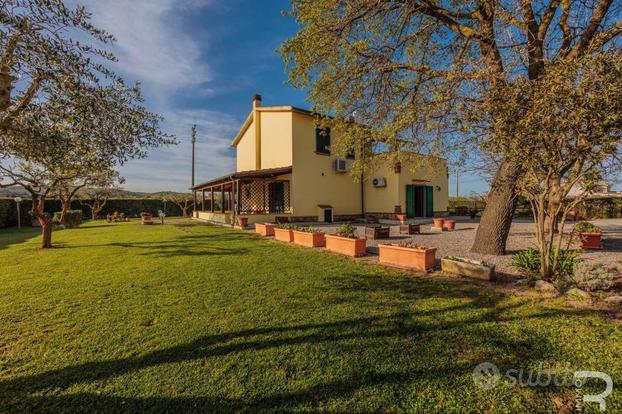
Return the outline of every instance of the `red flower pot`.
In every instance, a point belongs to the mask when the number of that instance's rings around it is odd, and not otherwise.
[[[245,228],[248,224],[248,217],[242,217],[238,216],[237,219],[238,226]]]
[[[255,232],[263,236],[274,236],[274,232],[275,224],[269,223],[256,223],[255,226]]]
[[[274,228],[275,239],[281,241],[288,242],[292,242],[293,240],[293,233],[291,229],[285,229],[277,227]]]
[[[453,231],[455,228],[456,221],[454,220],[444,220],[443,227],[445,230],[449,231]]]
[[[292,233],[293,233],[294,243],[304,246],[309,247],[324,247],[326,243],[325,237],[325,233],[319,232],[312,233],[293,230]]]
[[[393,245],[380,244],[378,247],[379,249],[379,262],[405,268],[410,268],[426,272],[435,268],[435,260],[436,248],[412,248]]]
[[[443,226],[445,219],[441,218],[434,218],[433,221],[433,226],[437,228],[443,228]]]
[[[326,249],[342,254],[354,257],[358,257],[365,256],[366,252],[366,238],[349,238],[332,235],[326,235]]]
[[[580,233],[581,245],[582,249],[602,249],[601,238],[601,233]]]
[[[402,223],[404,223],[407,219],[406,215],[404,214],[396,214],[396,219],[398,220]]]

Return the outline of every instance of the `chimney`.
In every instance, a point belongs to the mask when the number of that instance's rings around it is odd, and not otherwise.
[[[260,94],[255,94],[253,98],[252,103],[253,109],[261,106],[261,104],[262,98]]]

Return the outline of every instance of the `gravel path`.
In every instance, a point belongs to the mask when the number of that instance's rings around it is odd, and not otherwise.
[[[498,256],[474,254],[469,251],[474,239],[478,223],[464,218],[454,218],[457,222],[455,231],[451,232],[435,233],[430,232],[430,221],[422,221],[421,229],[423,233],[410,236],[400,235],[397,222],[393,222],[391,228],[391,239],[383,240],[368,240],[368,251],[377,252],[376,244],[391,242],[395,243],[410,237],[418,244],[437,248],[437,258],[448,256],[456,256],[485,261],[496,264],[497,272],[515,276],[516,270],[511,265],[511,258],[513,253],[531,246],[535,246],[534,227],[533,223],[524,221],[513,222],[507,246],[507,254],[503,256]],[[604,250],[584,252],[583,257],[590,260],[596,260],[606,263],[622,261],[622,219],[614,219],[610,220],[597,220],[593,222],[603,229]],[[336,230],[336,226],[319,226],[328,233],[332,233]],[[361,237],[364,233],[364,226],[357,225],[357,232]],[[566,227],[570,232],[571,224]],[[390,225],[387,222],[380,225]]]

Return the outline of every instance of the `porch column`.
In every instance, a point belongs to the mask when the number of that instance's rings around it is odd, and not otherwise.
[[[202,199],[201,210],[204,211],[205,211],[205,189],[203,189],[202,192]]]
[[[230,189],[228,193],[228,209],[229,211],[233,211],[234,210],[233,205],[233,197],[234,183],[232,180]]]
[[[211,188],[210,186],[211,194],[211,203],[210,201],[211,207],[211,212],[213,213],[215,211],[214,204],[214,190],[213,185]]]
[[[196,210],[197,208],[198,203],[197,200],[197,194],[196,190],[193,190],[193,210]],[[193,215],[194,216],[195,216],[194,212]]]
[[[225,183],[221,184],[221,212],[224,213],[225,213],[225,197],[224,184]]]
[[[239,180],[236,180],[235,185],[236,190],[235,191],[235,201],[236,199],[235,205],[235,209],[237,214],[239,215],[241,210],[241,205],[240,200],[241,202],[240,191]]]

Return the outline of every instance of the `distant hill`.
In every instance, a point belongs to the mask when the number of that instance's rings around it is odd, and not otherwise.
[[[120,189],[122,190],[117,190],[112,198],[117,199],[161,199],[166,196],[183,194],[187,195],[191,193],[184,193],[169,191],[164,191],[151,193],[145,192],[136,192]],[[25,198],[29,197],[29,195],[22,187],[12,187],[10,188],[0,188],[0,197],[14,197],[19,196]]]

